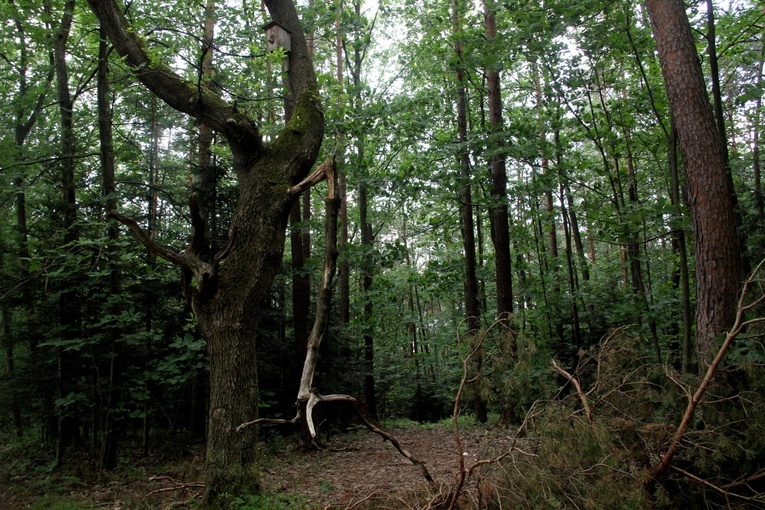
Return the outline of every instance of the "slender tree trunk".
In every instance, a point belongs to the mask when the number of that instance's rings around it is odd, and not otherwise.
[[[158,186],[160,181],[159,172],[159,146],[160,134],[158,104],[157,96],[152,96],[150,102],[150,144],[148,158],[148,187],[147,204],[148,212],[147,225],[148,237],[151,242],[156,242],[157,232],[159,225],[159,205]],[[143,400],[142,437],[142,455],[145,459],[149,455],[150,439],[150,425],[151,421],[149,407],[148,395],[150,395],[147,378],[144,382],[143,392],[147,400]],[[151,333],[153,329],[153,323],[154,313],[152,305],[149,301],[145,309],[145,329],[147,333]],[[151,334],[149,334],[147,344],[143,350],[141,362],[145,371],[147,366],[151,350]],[[146,263],[151,268],[155,268],[157,261],[157,256],[150,248],[146,253]]]
[[[417,325],[415,307],[415,300],[419,308],[419,300],[417,296],[417,286],[413,282],[410,286],[407,299],[409,317],[407,321],[407,329],[409,340],[409,351],[415,365],[415,389],[414,402],[412,408],[411,418],[419,422],[424,421],[423,408],[425,402],[423,402],[422,381],[422,376],[419,353],[421,349],[418,343]],[[408,245],[407,225],[406,220],[407,215],[405,211],[402,227],[402,239],[405,251],[405,261],[409,271],[413,271],[413,266]],[[422,324],[422,316],[420,312],[419,316],[420,324]]]
[[[568,215],[564,200],[564,194],[561,188],[559,200],[560,201],[566,250],[566,260],[568,276],[568,282],[571,307],[572,329],[572,335],[574,344],[578,350],[582,348],[581,326],[579,316],[578,303],[576,298],[578,291],[578,283],[573,262],[572,238]]]
[[[339,309],[340,319],[343,324],[348,324],[350,320],[350,266],[345,252],[348,242],[348,218],[347,195],[347,185],[345,176],[342,166],[342,157],[344,150],[344,138],[342,133],[338,133],[338,171],[339,193],[341,202],[340,209],[340,235],[338,241],[338,248],[342,255],[338,277],[339,297]],[[343,48],[342,15],[342,0],[336,0],[335,31],[335,52],[337,72],[338,88],[344,92],[344,71]]]
[[[209,261],[212,255],[218,251],[216,232],[214,226],[216,215],[217,170],[212,154],[212,145],[214,136],[212,128],[201,120],[198,124],[197,147],[197,173],[190,176],[192,183],[192,193],[190,204],[193,227],[192,249],[199,255],[202,260]],[[212,79],[214,70],[213,65],[215,21],[216,10],[214,0],[205,0],[204,19],[202,39],[202,53],[200,64],[199,86],[210,89],[214,89]]]
[[[651,22],[672,111],[677,124],[679,144],[686,170],[695,239],[697,295],[696,324],[696,351],[702,366],[709,365],[716,352],[715,336],[725,333],[735,320],[737,297],[741,282],[740,256],[732,194],[727,180],[724,149],[716,128],[690,26],[682,0],[645,0]]]
[[[75,4],[74,0],[67,0],[64,6],[61,21],[53,36],[54,60],[58,103],[60,115],[61,140],[59,165],[61,189],[60,211],[61,215],[61,227],[64,231],[63,244],[68,246],[78,240],[77,224],[77,206],[75,194],[74,162],[75,144],[73,114],[74,103],[69,88],[67,56],[67,43],[73,19]],[[80,301],[77,282],[71,277],[60,283],[61,287],[58,307],[61,330],[61,340],[73,340],[79,337],[80,309],[79,305]],[[62,465],[65,450],[79,438],[79,422],[75,409],[59,409],[56,453],[58,465]],[[76,390],[74,386],[75,374],[75,354],[59,346],[58,363],[59,398],[63,399]],[[51,11],[50,3],[46,3],[46,10]]]
[[[107,370],[108,380],[101,427],[102,438],[101,461],[101,469],[112,470],[117,466],[117,447],[120,431],[117,425],[118,417],[116,416],[121,393],[122,354],[120,337],[121,333],[117,327],[113,326],[106,331],[106,347],[108,363]],[[117,206],[115,175],[115,165],[112,135],[112,111],[109,99],[108,57],[109,51],[105,32],[101,29],[100,34],[97,85],[97,96],[101,167],[104,197],[107,211],[115,210]],[[121,290],[121,276],[117,243],[119,239],[119,230],[116,222],[112,219],[109,224],[107,254],[109,266],[109,294],[114,304],[109,312],[116,318],[120,313],[119,297]]]
[[[673,271],[673,282],[676,288],[680,288],[681,294],[681,315],[682,319],[681,340],[681,368],[683,372],[687,372],[692,361],[693,338],[692,333],[692,317],[693,313],[690,295],[690,273],[687,253],[686,232],[682,225],[682,216],[680,184],[677,151],[677,131],[674,120],[672,118],[670,130],[668,157],[671,181],[671,200],[673,207],[673,215],[671,226],[673,234],[672,239],[673,250],[676,254],[677,266]]]
[[[462,187],[460,199],[460,221],[463,243],[465,266],[465,292],[466,314],[468,325],[468,331],[472,333],[480,330],[480,313],[478,297],[478,283],[476,273],[476,255],[475,232],[472,210],[471,174],[469,156],[467,148],[468,139],[467,134],[467,104],[465,86],[465,72],[459,64],[456,73],[458,142],[461,146],[458,157]],[[462,60],[462,7],[459,0],[451,0],[454,11],[454,34],[456,39],[454,49],[458,60]]]
[[[754,196],[757,224],[761,225],[765,224],[765,197],[762,190],[762,184],[760,158],[760,141],[762,128],[761,127],[762,92],[757,95],[755,106],[755,111],[753,131],[752,166],[753,166]],[[763,82],[763,69],[765,66],[765,41],[760,41],[760,55],[757,68],[756,89],[762,91]]]
[[[463,243],[465,276],[465,309],[469,336],[476,334],[480,328],[480,313],[478,281],[476,271],[476,255],[475,232],[472,209],[471,174],[469,156],[467,146],[468,141],[467,132],[467,103],[465,85],[465,72],[462,67],[463,51],[463,43],[462,14],[464,7],[459,0],[452,0],[453,14],[453,33],[455,40],[453,47],[458,61],[456,73],[456,91],[458,142],[460,146],[458,157],[462,187],[460,198],[460,224]],[[482,422],[488,421],[486,403],[480,395],[475,395],[472,401],[473,410],[477,421]],[[482,363],[482,355],[478,352],[475,357],[475,366],[480,367]]]
[[[555,182],[554,175],[550,167],[550,162],[546,140],[546,133],[542,131],[538,133],[541,146],[540,152],[546,216],[549,263],[548,270],[551,265],[551,287],[550,296],[553,309],[551,314],[558,343],[562,348],[565,344],[565,338],[562,311],[560,310],[561,292],[559,278],[560,266],[558,244],[558,227],[556,223],[556,214],[554,206],[553,187]],[[534,62],[532,68],[537,115],[541,126],[543,110],[542,89],[538,67]]]
[[[362,291],[364,303],[363,312],[365,325],[364,330],[364,356],[365,364],[364,391],[367,408],[372,417],[377,417],[377,404],[375,382],[374,357],[374,339],[371,328],[371,321],[373,317],[373,305],[371,297],[371,290],[373,283],[372,266],[367,259],[361,263],[362,275]],[[359,214],[361,229],[361,245],[363,249],[371,250],[373,241],[371,225],[368,221],[368,200],[366,183],[362,183],[359,187]],[[357,147],[357,156],[361,163],[363,160],[363,147],[360,143]]]
[[[589,265],[586,256],[578,221],[574,199],[569,184],[565,182],[563,191],[565,194],[567,202],[572,234],[579,264],[581,268],[582,277],[583,281],[589,281],[590,279]],[[557,132],[555,136],[559,136]]]
[[[305,253],[303,247],[301,201],[296,201],[292,208],[290,216],[290,246],[292,261],[292,311],[296,369],[300,371],[300,364],[305,357],[309,331],[310,283],[304,261]]]
[[[629,221],[628,251],[633,294],[640,300],[644,314],[647,316],[657,363],[662,363],[656,320],[650,315],[650,306],[644,279],[641,257],[637,222]],[[637,176],[635,162],[632,151],[631,138],[631,133],[628,127],[623,123],[622,130],[625,144],[628,173],[628,198],[633,207],[639,210],[639,202],[637,184]],[[642,323],[642,313],[637,322]]]
[[[507,182],[505,159],[504,153],[499,149],[504,145],[502,139],[503,122],[502,115],[501,82],[500,70],[492,65],[487,70],[487,85],[490,132],[494,142],[489,144],[491,176],[491,205],[489,209],[491,224],[492,241],[494,246],[495,256],[497,299],[497,318],[509,317],[513,312],[512,261],[510,250],[508,205],[506,192]],[[495,0],[484,0],[484,11],[486,39],[489,44],[497,38],[496,15],[496,7]]]
[[[25,15],[13,4],[9,4],[13,10],[13,21],[16,31],[15,36],[18,42],[18,68],[19,74],[18,89],[13,100],[14,114],[15,150],[19,161],[23,161],[26,155],[24,145],[29,134],[36,123],[47,97],[54,74],[52,67],[41,82],[42,90],[37,97],[36,102],[32,101],[28,78],[29,68],[29,50],[25,24]],[[24,303],[30,316],[35,317],[34,304],[28,281],[30,262],[26,203],[25,176],[21,174],[13,180],[13,186],[17,191],[15,195],[15,235],[18,273],[18,280],[21,284],[21,302]],[[5,340],[6,368],[8,377],[13,381],[15,371],[15,349],[16,339],[26,337],[29,350],[34,353],[39,334],[34,327],[18,328],[15,337],[11,327],[12,311],[9,300],[3,298],[2,305],[3,328]],[[24,431],[21,408],[14,381],[9,388],[11,395],[11,404],[14,428],[17,436],[21,437]],[[0,247],[0,257],[5,249],[10,254],[10,247]],[[53,48],[49,48],[48,53],[52,59]]]
[[[363,337],[365,370],[364,379],[364,392],[367,409],[372,417],[377,418],[377,403],[375,383],[374,356],[374,340],[371,322],[374,307],[371,298],[371,290],[373,283],[373,273],[374,269],[369,256],[363,258],[360,267],[362,274],[363,315],[365,325]],[[355,135],[357,168],[359,177],[358,192],[359,221],[360,225],[362,250],[366,253],[372,253],[374,240],[371,223],[368,218],[369,207],[368,202],[369,187],[367,183],[367,164],[365,160],[365,133],[358,131]],[[353,82],[354,103],[353,107],[358,118],[363,115],[361,74],[363,61],[368,43],[365,35],[357,31],[353,45],[353,64],[350,70]],[[360,0],[354,0],[353,4],[355,18],[360,21],[362,17]]]

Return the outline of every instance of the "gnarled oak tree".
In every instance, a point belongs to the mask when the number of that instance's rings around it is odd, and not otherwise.
[[[237,206],[229,231],[229,244],[210,260],[203,260],[190,243],[185,252],[177,254],[153,243],[133,220],[113,212],[115,217],[130,227],[140,240],[158,255],[181,267],[197,283],[187,289],[200,328],[206,338],[210,365],[210,406],[206,466],[206,503],[214,502],[224,491],[232,494],[258,490],[258,480],[255,468],[255,429],[235,433],[236,427],[257,413],[258,392],[255,350],[259,313],[267,302],[272,283],[282,260],[288,215],[295,200],[308,184],[300,186],[316,159],[323,136],[324,122],[313,66],[295,8],[291,0],[265,0],[273,20],[292,32],[292,43],[289,55],[289,84],[295,103],[291,119],[273,142],[266,145],[253,121],[204,85],[184,80],[167,66],[149,55],[144,41],[130,26],[115,0],[87,0],[118,53],[133,70],[137,78],[156,95],[172,107],[193,117],[225,136],[231,148],[239,189]]]

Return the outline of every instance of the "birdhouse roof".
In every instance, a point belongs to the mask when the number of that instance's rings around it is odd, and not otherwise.
[[[270,29],[275,26],[278,27],[291,35],[291,31],[282,25],[275,21],[271,21],[262,27],[263,31],[267,31]]]

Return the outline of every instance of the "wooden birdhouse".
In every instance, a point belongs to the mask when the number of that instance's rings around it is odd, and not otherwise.
[[[266,48],[269,53],[279,48],[283,48],[286,54],[291,51],[291,32],[277,22],[273,21],[263,26],[263,30],[266,32]],[[283,64],[283,70],[288,72],[288,57]]]

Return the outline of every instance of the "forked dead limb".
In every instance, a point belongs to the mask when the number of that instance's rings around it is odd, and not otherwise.
[[[433,486],[434,481],[423,462],[417,459],[403,447],[395,437],[370,422],[359,409],[357,399],[349,395],[338,394],[322,395],[312,384],[318,358],[319,348],[324,337],[329,319],[332,288],[338,254],[337,241],[337,225],[341,199],[338,192],[337,178],[334,158],[324,163],[302,183],[290,189],[289,193],[297,195],[325,177],[328,184],[326,200],[325,246],[324,265],[317,298],[315,319],[307,344],[307,349],[296,402],[297,411],[295,417],[289,420],[285,419],[260,418],[239,425],[236,429],[238,433],[251,426],[262,423],[285,424],[304,423],[312,442],[316,441],[317,433],[313,418],[313,410],[318,403],[332,401],[344,401],[352,403],[354,410],[366,427],[392,443],[402,455],[419,468],[424,478]]]

